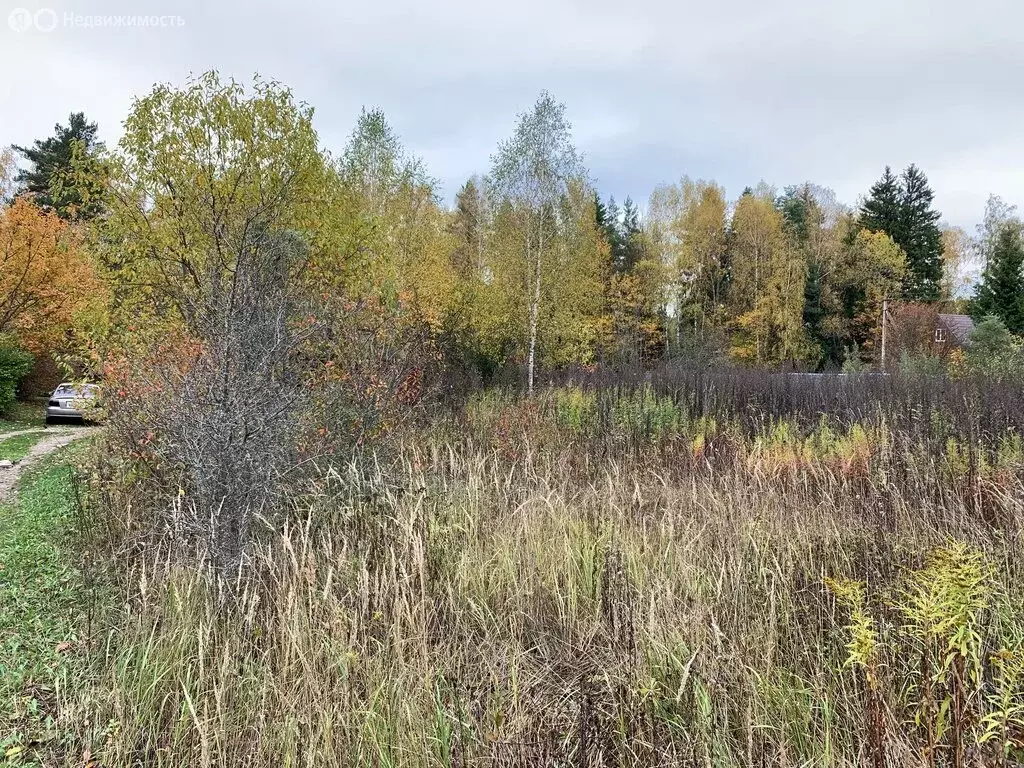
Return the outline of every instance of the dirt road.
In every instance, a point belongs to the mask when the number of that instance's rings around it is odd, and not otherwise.
[[[0,434],[0,441],[14,436],[27,434],[40,433],[46,435],[41,440],[31,447],[26,456],[11,468],[0,468],[0,504],[5,503],[16,485],[21,474],[37,460],[46,455],[77,440],[94,435],[97,431],[97,427],[83,427],[57,431],[38,429],[23,430],[15,432]]]

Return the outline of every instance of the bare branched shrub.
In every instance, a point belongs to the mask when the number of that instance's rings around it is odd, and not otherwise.
[[[184,514],[177,532],[201,541],[217,570],[228,574],[238,567],[253,518],[278,505],[282,474],[293,465],[297,413],[301,411],[307,396],[296,354],[313,327],[298,318],[301,303],[290,277],[304,257],[305,248],[298,236],[287,234],[259,235],[241,249],[231,281],[198,311],[192,325],[200,329],[205,340],[203,352],[181,382],[160,429],[167,452],[184,467],[192,495],[180,508]]]
[[[238,570],[253,519],[279,507],[283,477],[295,466],[297,437],[310,401],[301,352],[311,337],[322,329],[310,316],[308,304],[294,279],[304,264],[306,247],[296,234],[258,231],[238,246],[234,268],[207,275],[208,290],[197,296],[182,296],[182,310],[191,331],[189,340],[175,345],[164,344],[145,364],[131,371],[111,409],[111,429],[120,443],[141,445],[163,481],[164,501],[174,518],[169,528],[179,546],[202,553],[225,576]],[[177,497],[166,499],[169,490]]]

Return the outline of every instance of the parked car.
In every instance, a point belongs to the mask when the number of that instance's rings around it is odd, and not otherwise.
[[[46,423],[65,420],[75,420],[83,422],[95,419],[99,403],[100,390],[96,384],[83,384],[63,383],[58,386],[50,397],[46,409]]]

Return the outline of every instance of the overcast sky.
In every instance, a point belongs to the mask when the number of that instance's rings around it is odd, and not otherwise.
[[[0,145],[31,143],[79,109],[98,122],[103,139],[114,144],[133,96],[144,94],[156,82],[183,83],[189,74],[214,68],[244,80],[257,73],[284,82],[314,108],[323,145],[336,152],[343,146],[361,106],[381,106],[409,149],[424,158],[447,199],[471,173],[487,171],[490,155],[543,88],[566,104],[575,139],[602,194],[645,200],[654,186],[687,175],[720,181],[732,198],[762,179],[780,188],[807,180],[833,188],[841,201],[853,204],[889,164],[899,169],[914,161],[928,174],[945,220],[973,230],[990,192],[1024,208],[1024,6],[1020,0],[737,0],[723,3],[579,0],[450,0],[241,2],[201,0],[114,2],[106,0],[0,0],[0,52],[5,76],[0,81]],[[66,15],[174,15],[182,26],[88,28],[65,23]],[[14,29],[27,18],[53,30]]]

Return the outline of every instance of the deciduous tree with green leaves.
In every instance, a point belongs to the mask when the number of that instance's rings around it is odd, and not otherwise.
[[[329,308],[330,283],[323,278],[339,258],[329,238],[335,231],[331,199],[338,185],[318,145],[309,107],[296,103],[290,91],[277,83],[257,80],[249,90],[210,71],[179,88],[160,84],[134,104],[112,162],[114,173],[110,210],[103,223],[107,276],[116,291],[110,340],[117,353],[108,356],[109,386],[121,391],[108,418],[112,437],[124,448],[136,447],[147,433],[154,454],[176,473],[184,493],[178,517],[166,521],[171,533],[226,576],[240,568],[252,518],[268,507],[281,486],[279,470],[293,465],[309,391],[306,384],[317,355],[307,342],[325,324],[314,308]]]
[[[964,359],[967,371],[971,374],[997,380],[1019,380],[1024,378],[1024,354],[1020,338],[1013,335],[999,317],[989,315],[981,319],[968,336]]]
[[[338,165],[338,174],[342,180],[345,217],[358,225],[358,247],[351,249],[360,255],[361,270],[355,288],[360,294],[376,294],[386,303],[402,299],[410,302],[419,316],[438,334],[448,325],[452,315],[463,305],[462,292],[465,275],[457,273],[451,257],[457,248],[448,213],[441,208],[435,190],[435,182],[425,171],[422,160],[408,154],[381,110],[362,111]]]
[[[908,271],[905,254],[887,234],[861,229],[851,217],[841,221],[841,253],[832,277],[833,302],[833,318],[830,326],[842,344],[856,344],[861,353],[874,355],[879,340],[883,303],[885,299],[897,295],[905,282]]]
[[[982,269],[986,268],[996,247],[1001,234],[1005,228],[1009,226],[1014,227],[1024,235],[1024,222],[1021,218],[1016,206],[1007,203],[997,195],[990,195],[986,202],[982,220],[976,227],[976,236],[973,244],[975,252],[980,259]]]

